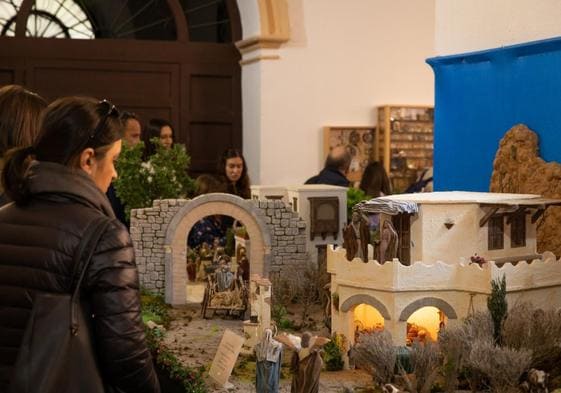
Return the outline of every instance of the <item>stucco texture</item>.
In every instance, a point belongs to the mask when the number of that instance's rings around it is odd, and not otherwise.
[[[523,193],[539,194],[545,197],[554,198],[561,198],[561,164],[554,162],[546,162],[540,157],[538,144],[539,140],[538,135],[523,124],[518,124],[511,128],[501,140],[495,157],[490,185],[490,192]],[[560,229],[561,207],[549,207],[542,218],[537,222],[537,252],[551,251],[557,256],[561,255],[561,239],[558,235]]]

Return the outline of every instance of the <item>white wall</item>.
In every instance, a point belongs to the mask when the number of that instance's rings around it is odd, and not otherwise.
[[[436,0],[435,50],[438,55],[454,54],[504,46],[508,45],[561,36],[561,2],[556,0]]]
[[[413,1],[409,0],[288,0],[291,36],[291,40],[275,53],[281,56],[279,60],[261,60],[259,68],[251,64],[243,66],[244,89],[261,89],[259,100],[247,101],[244,92],[244,144],[253,184],[295,184],[302,183],[321,169],[323,161],[322,126],[375,125],[375,106],[386,104],[415,104],[432,105],[434,101],[433,73],[424,60],[434,55],[434,0]],[[257,79],[249,73],[257,71],[261,74],[261,86],[248,86],[249,81]],[[257,131],[249,127],[261,127]]]

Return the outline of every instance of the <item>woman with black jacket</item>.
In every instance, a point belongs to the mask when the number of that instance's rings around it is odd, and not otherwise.
[[[139,283],[132,242],[126,229],[116,218],[104,193],[117,174],[113,165],[120,152],[123,127],[115,107],[108,102],[87,98],[69,97],[57,100],[48,106],[44,114],[41,131],[32,147],[12,151],[7,155],[2,180],[6,193],[13,202],[0,209],[0,392],[7,391],[22,338],[37,293],[66,293],[72,285],[73,257],[89,223],[101,216],[109,217],[110,223],[97,245],[82,288],[82,297],[89,305],[97,359],[104,384],[112,390],[121,392],[150,393],[160,391],[150,353],[145,343],[140,310]],[[46,341],[50,332],[44,332]]]

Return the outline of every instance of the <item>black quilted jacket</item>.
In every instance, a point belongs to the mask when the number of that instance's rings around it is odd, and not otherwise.
[[[33,303],[34,296],[37,291],[60,293],[68,290],[73,269],[72,258],[88,223],[97,216],[105,215],[114,219],[100,240],[94,255],[84,285],[83,297],[89,300],[94,315],[93,324],[99,364],[106,383],[124,392],[159,392],[159,385],[150,354],[145,344],[143,328],[140,313],[139,282],[131,240],[126,229],[114,216],[107,198],[84,172],[67,168],[58,164],[33,162],[27,177],[32,196],[30,204],[20,208],[12,203],[0,208],[0,392],[6,392],[22,337]]]

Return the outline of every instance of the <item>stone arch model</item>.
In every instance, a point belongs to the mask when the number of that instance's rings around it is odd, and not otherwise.
[[[430,306],[436,307],[443,312],[450,319],[457,319],[457,314],[453,307],[447,302],[441,299],[433,297],[425,297],[412,302],[403,309],[400,315],[399,320],[400,321],[406,322],[413,313],[417,310],[423,307]]]
[[[250,246],[251,262],[251,273],[267,277],[269,272],[271,244],[271,238],[269,229],[262,218],[262,212],[252,202],[231,194],[210,194],[197,197],[187,202],[180,208],[171,221],[167,229],[164,244],[166,250],[165,255],[165,294],[166,302],[174,305],[186,303],[186,289],[187,277],[185,265],[187,245],[186,241],[187,235],[195,223],[208,215],[227,215],[243,223],[251,240]]]
[[[180,199],[154,200],[152,207],[132,210],[130,231],[134,246],[141,285],[146,289],[165,294],[167,303],[176,305],[185,303],[187,282],[186,267],[187,235],[195,223],[205,216],[218,214],[231,216],[244,224],[250,238],[251,272],[269,278],[271,274],[294,274],[305,267],[309,261],[309,256],[306,243],[306,224],[291,207],[278,200],[245,200],[233,195],[216,193],[200,196],[191,200]]]
[[[368,295],[360,294],[358,295],[354,295],[348,298],[344,301],[340,307],[341,312],[347,312],[351,310],[355,306],[362,304],[367,304],[375,308],[382,315],[385,320],[391,320],[391,317],[385,305],[375,298]]]

